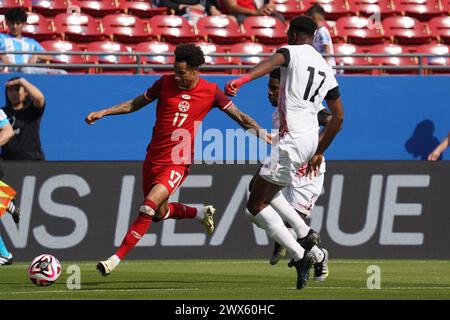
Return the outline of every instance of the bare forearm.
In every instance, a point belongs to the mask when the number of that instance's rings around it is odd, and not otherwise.
[[[24,78],[20,78],[20,83],[24,88],[27,92],[34,103],[36,107],[40,108],[44,105],[45,99],[45,98],[42,92],[35,86]]]
[[[285,59],[283,55],[279,53],[276,53],[273,55],[268,59],[261,62],[251,69],[248,73],[248,74],[251,78],[253,80],[270,73],[273,70],[284,63]]]
[[[325,128],[321,134],[319,138],[319,142],[316,154],[323,154],[325,151],[329,146],[339,131],[343,122],[343,118],[335,115],[333,115],[330,121]]]
[[[134,100],[129,100],[127,101],[126,101],[116,105],[104,110],[105,116],[114,115],[126,114],[132,112],[136,111],[137,110],[133,110],[132,101]]]
[[[140,109],[152,101],[147,100],[143,95],[142,95],[130,100],[129,100],[104,110],[105,114],[103,115],[117,115],[129,113],[134,112]]]
[[[445,151],[449,144],[449,137],[446,138],[439,144],[437,148],[436,148],[438,152],[443,153],[441,152]]]

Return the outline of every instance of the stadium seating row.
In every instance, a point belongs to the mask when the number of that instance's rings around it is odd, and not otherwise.
[[[162,54],[174,52],[175,46],[170,43],[154,41],[146,42],[131,46],[109,41],[99,41],[88,44],[87,50],[93,52],[104,52],[106,55],[95,56],[65,55],[64,52],[77,51],[83,51],[76,43],[60,40],[52,40],[42,42],[43,47],[49,51],[57,51],[62,53],[55,57],[55,62],[63,63],[82,64],[86,63],[131,64],[136,63],[136,57],[132,55],[114,55],[115,52],[136,52],[147,53],[140,57],[140,62],[146,64],[154,64],[167,65],[173,63],[174,57]],[[384,54],[421,53],[439,55],[450,54],[450,47],[443,44],[425,44],[418,46],[404,46],[393,44],[380,44],[363,47],[353,44],[339,43],[334,45],[335,53],[349,56],[336,58],[337,65],[347,66],[367,66],[374,65],[397,66],[401,67],[421,64],[425,65],[448,66],[450,58],[446,57],[427,57],[420,61],[415,57],[352,57],[348,55],[368,53]],[[263,57],[254,56],[263,53],[272,53],[274,48],[257,43],[248,42],[233,44],[228,52],[248,54],[248,56],[237,57],[223,56],[211,56],[210,53],[227,53],[225,46],[206,42],[199,42],[198,44],[206,54],[206,65],[228,65],[232,64],[249,65],[259,63]],[[409,69],[401,69],[397,70],[388,70],[387,73],[417,73],[417,70]],[[345,71],[347,73],[372,73],[370,69],[364,70]],[[222,66],[209,71],[234,72]],[[128,68],[129,69],[115,71],[132,73],[137,70]],[[70,69],[69,71],[83,72],[81,69]],[[107,70],[96,70],[102,72],[112,72]],[[158,68],[153,68],[151,72],[158,71]]]
[[[23,31],[23,35],[35,38],[39,41],[61,39],[82,43],[108,39],[114,41],[124,43],[137,43],[145,41],[156,40],[174,43],[204,41],[220,44],[231,44],[250,40],[268,45],[278,45],[287,41],[286,34],[287,25],[275,18],[264,16],[254,16],[246,18],[242,26],[226,16],[214,16],[201,18],[196,25],[192,26],[182,17],[171,15],[154,15],[148,23],[136,16],[124,14],[109,14],[102,18],[100,22],[88,14],[74,15],[62,13],[50,20],[37,13],[30,13]],[[403,44],[420,44],[427,43],[433,40],[445,43],[450,43],[450,16],[433,17],[427,24],[412,17],[396,16],[384,18],[381,22],[360,16],[339,17],[335,24],[328,26],[335,42],[346,42],[364,45],[388,42]],[[4,17],[0,16],[0,32],[7,32]]]
[[[372,14],[377,11],[384,17],[392,15],[406,15],[415,17],[419,19],[426,19],[444,14],[450,13],[450,0],[273,0],[278,11],[282,12],[288,19],[294,16],[304,13],[308,8],[314,4],[321,4],[324,8],[327,14],[327,19],[336,20],[338,17],[350,15],[358,15],[367,16]],[[83,13],[89,14],[95,17],[102,17],[109,14],[118,13],[130,13],[138,16],[147,18],[157,14],[167,13],[166,8],[158,8],[151,4],[149,0],[72,0],[71,3],[80,7]],[[56,16],[57,14],[66,12],[68,5],[68,0],[0,0],[0,14],[12,7],[23,7],[29,10],[48,16]]]

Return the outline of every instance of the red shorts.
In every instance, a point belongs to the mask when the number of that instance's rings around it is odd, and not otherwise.
[[[189,166],[165,165],[156,165],[146,160],[143,165],[143,176],[142,174],[143,182],[143,189],[144,197],[146,197],[150,191],[153,186],[157,184],[161,184],[165,186],[171,195],[175,192],[177,188],[181,185],[188,175],[189,171]]]

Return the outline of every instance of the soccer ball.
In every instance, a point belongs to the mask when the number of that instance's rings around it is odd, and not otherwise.
[[[28,275],[30,279],[35,285],[40,286],[48,286],[52,284],[57,280],[61,273],[61,265],[58,259],[53,256],[49,254],[43,254],[33,259],[33,260],[28,268]]]

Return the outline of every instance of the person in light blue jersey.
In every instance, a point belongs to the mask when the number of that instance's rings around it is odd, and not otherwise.
[[[27,20],[27,12],[22,8],[14,8],[7,11],[5,15],[7,26],[8,24],[9,34],[0,34],[0,51],[30,51],[37,52],[34,54],[4,54],[0,56],[4,64],[34,64],[38,62],[43,62],[50,61],[54,58],[50,55],[42,54],[45,50],[35,39],[22,36],[22,29]],[[63,70],[35,67],[6,67],[4,71],[9,72],[36,73],[43,73],[66,74],[67,72]]]
[[[323,55],[328,54],[334,54],[333,44],[332,39],[330,33],[325,25],[326,21],[325,16],[325,11],[323,7],[319,5],[313,5],[306,11],[306,15],[310,17],[315,21],[318,26],[313,42],[313,46],[319,53]],[[336,66],[335,57],[324,57],[328,64],[332,66]]]

